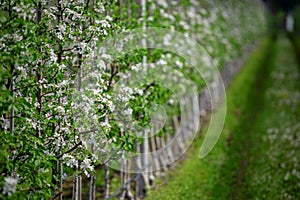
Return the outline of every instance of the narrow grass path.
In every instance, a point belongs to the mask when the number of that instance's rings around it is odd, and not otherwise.
[[[279,40],[277,54],[274,68],[267,83],[267,88],[264,94],[264,109],[259,114],[254,127],[253,139],[256,143],[252,146],[249,159],[249,166],[246,175],[248,179],[246,186],[247,191],[253,195],[254,199],[300,199],[300,75],[292,47],[288,40],[284,38]]]
[[[188,153],[187,160],[158,184],[156,191],[151,191],[146,199],[161,199],[165,200],[172,199],[189,199],[193,200],[214,199],[300,199],[300,96],[300,80],[296,62],[293,57],[292,47],[287,40],[280,37],[278,45],[274,47],[275,41],[265,40],[256,51],[250,56],[242,70],[235,79],[227,92],[227,114],[224,129],[220,139],[211,153],[201,161],[198,156],[202,138],[197,139]],[[219,115],[218,111],[213,115]]]

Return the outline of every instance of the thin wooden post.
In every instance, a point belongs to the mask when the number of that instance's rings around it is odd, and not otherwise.
[[[96,174],[92,174],[90,178],[90,183],[89,196],[89,200],[95,200],[96,198]],[[94,145],[92,142],[91,147],[91,152],[94,153]]]
[[[107,163],[105,163],[104,166],[104,199],[107,200],[108,200],[109,196],[109,186],[110,188],[109,181],[109,167]]]
[[[82,200],[82,176],[81,173],[78,177],[78,200]]]
[[[78,176],[76,173],[75,176],[73,178],[73,189],[72,196],[72,200],[78,200]],[[77,171],[76,169],[75,174]]]
[[[96,175],[92,174],[94,175],[91,175],[90,180],[90,185],[89,196],[89,200],[95,200],[96,198],[95,193],[96,189],[95,185],[96,179]]]

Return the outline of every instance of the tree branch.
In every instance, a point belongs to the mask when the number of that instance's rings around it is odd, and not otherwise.
[[[58,156],[57,158],[61,158],[63,155],[71,152],[76,149],[76,148],[82,144],[82,141],[81,141],[78,143],[70,149],[63,153]]]

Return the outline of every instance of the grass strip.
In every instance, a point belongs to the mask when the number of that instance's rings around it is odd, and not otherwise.
[[[241,175],[235,175],[236,169],[240,168],[243,159],[240,155],[234,154],[227,156],[233,151],[241,151],[248,138],[246,137],[240,138],[239,133],[249,129],[248,124],[241,128],[240,124],[252,118],[258,109],[253,103],[253,99],[261,99],[260,94],[263,89],[261,80],[268,75],[272,65],[272,60],[274,53],[274,42],[270,39],[265,39],[255,52],[250,55],[241,71],[233,81],[227,92],[227,105],[222,104],[221,106],[227,106],[227,112],[225,125],[221,137],[210,154],[203,159],[199,160],[199,152],[203,139],[202,133],[195,141],[187,154],[187,160],[175,170],[170,172],[165,179],[159,183],[156,191],[150,191],[146,199],[164,200],[183,199],[228,199],[233,193],[232,186],[239,183]],[[217,110],[213,114],[217,118],[221,113]],[[241,143],[235,147],[232,147],[233,142],[235,144]],[[227,164],[231,162],[232,166]],[[167,182],[165,186],[163,182]]]

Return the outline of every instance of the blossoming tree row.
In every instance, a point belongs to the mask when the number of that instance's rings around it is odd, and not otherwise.
[[[197,85],[197,92],[201,92],[204,85],[203,80],[183,58],[173,53],[158,49],[141,48],[123,52],[118,55],[101,52],[99,46],[118,34],[139,28],[145,30],[145,27],[160,27],[182,33],[187,38],[193,38],[205,49],[208,57],[195,58],[206,64],[209,60],[221,69],[225,63],[241,55],[245,46],[257,39],[264,26],[263,13],[258,1],[207,1],[185,0],[181,1],[165,0],[158,1],[114,0],[82,0],[74,1],[62,0],[40,1],[26,0],[18,1],[9,0],[0,2],[0,66],[0,115],[1,119],[0,136],[1,147],[0,152],[0,199],[62,199],[66,189],[66,181],[72,178],[72,199],[82,199],[85,180],[89,180],[89,199],[95,199],[97,195],[108,199],[111,193],[108,189],[109,177],[109,163],[122,158],[122,166],[130,166],[123,151],[151,151],[145,147],[145,141],[137,137],[135,126],[148,128],[152,115],[161,116],[153,112],[152,105],[168,104],[167,115],[175,118],[180,115],[180,110],[172,97],[172,91],[155,82],[119,86],[120,93],[116,96],[112,90],[117,87],[118,82],[131,72],[141,73],[145,67],[145,58],[149,66],[159,66],[163,74],[165,66],[172,66],[173,71],[182,74]],[[165,124],[154,140],[146,141],[161,147],[173,133],[174,121]],[[130,196],[128,186],[130,173],[125,171],[120,173],[122,190],[127,187],[127,194],[118,193],[120,197]],[[103,178],[104,191],[101,195],[96,192],[96,180],[99,170],[105,170]],[[172,38],[165,35],[163,43],[177,43]],[[206,76],[213,76],[198,66],[197,70]],[[98,129],[91,134],[88,131],[92,126]],[[129,123],[131,118],[136,123]],[[173,78],[177,78],[175,72]]]

